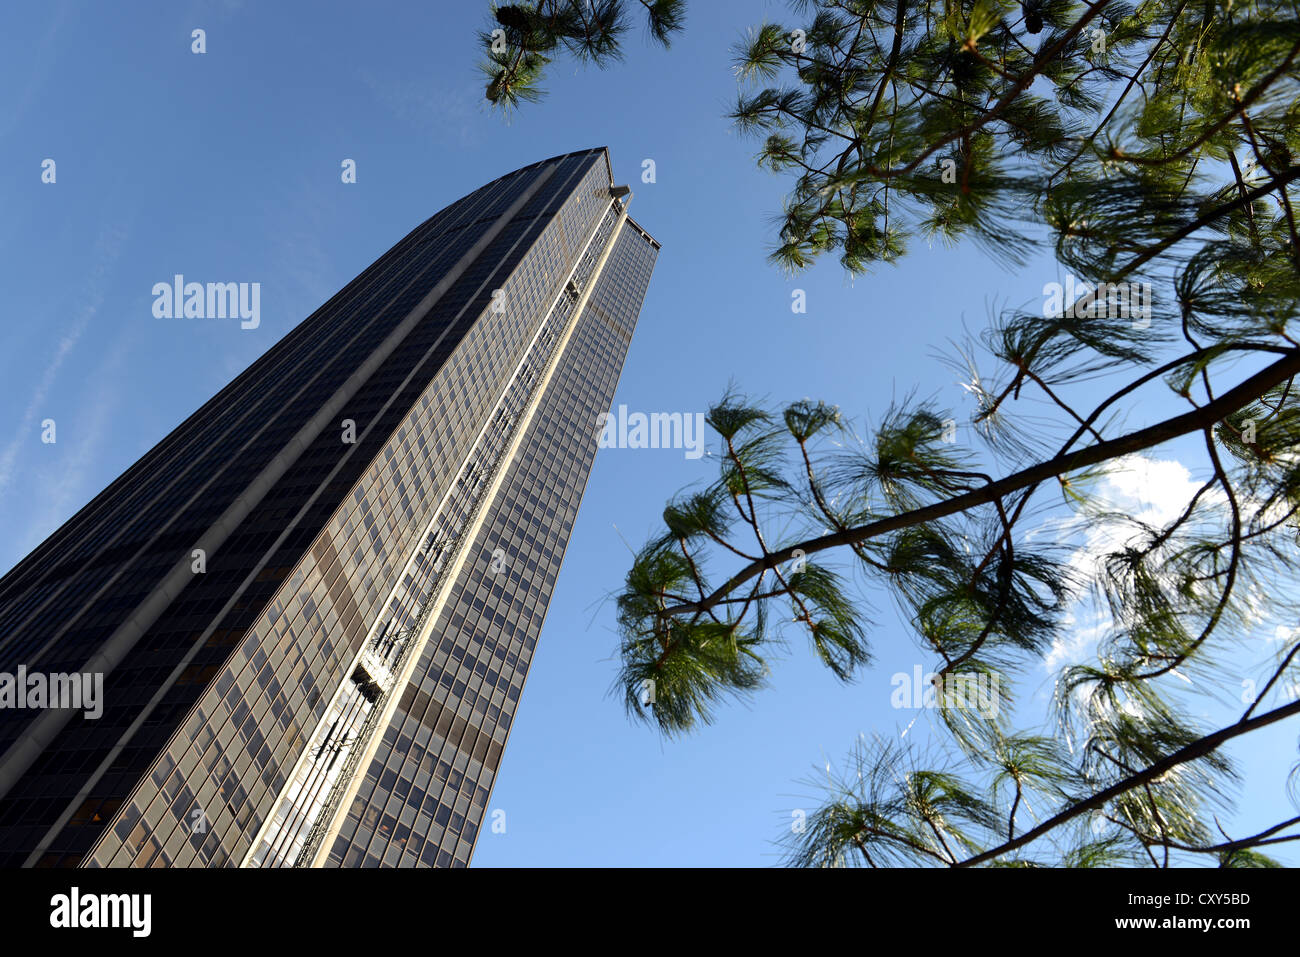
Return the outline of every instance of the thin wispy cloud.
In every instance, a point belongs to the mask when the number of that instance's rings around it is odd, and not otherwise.
[[[43,466],[34,477],[41,488],[39,508],[31,512],[26,525],[15,537],[22,553],[29,551],[56,529],[100,490],[101,478],[97,473],[105,460],[105,451],[114,437],[114,421],[122,396],[120,385],[126,378],[130,350],[127,345],[127,336],[122,336],[83,384],[80,408],[85,411],[73,421],[65,423],[58,443],[64,448],[57,465]]]
[[[119,227],[107,227],[100,234],[95,246],[94,263],[84,288],[71,308],[73,318],[55,345],[53,354],[48,357],[14,433],[0,452],[0,494],[13,482],[21,451],[38,439],[37,427],[58,376],[68,357],[78,345],[98,313],[103,302],[105,281],[110,274],[126,240],[126,232]]]
[[[379,77],[363,69],[357,75],[380,104],[397,119],[438,141],[464,147],[475,146],[480,138],[478,125],[482,118],[482,94],[478,88],[467,85],[448,87],[433,77]]]
[[[52,69],[55,39],[67,19],[69,4],[61,3],[55,9],[51,23],[39,40],[29,47],[32,51],[31,65],[23,71],[26,81],[22,88],[0,102],[0,139],[10,135],[36,100],[38,92],[45,84]]]

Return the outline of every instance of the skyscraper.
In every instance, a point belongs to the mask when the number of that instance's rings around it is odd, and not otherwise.
[[[76,676],[103,676],[102,715],[83,707],[22,707],[21,693],[0,710],[0,866],[448,866],[468,863],[597,445],[599,414],[609,408],[659,246],[626,214],[627,187],[616,187],[604,148],[558,156],[505,175],[456,202],[420,225],[190,417],[0,580],[0,669],[12,692],[76,690]]]

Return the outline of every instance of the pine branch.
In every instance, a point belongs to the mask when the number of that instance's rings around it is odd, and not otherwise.
[[[931,522],[990,503],[1050,478],[1149,448],[1212,425],[1241,408],[1272,387],[1300,372],[1300,350],[1292,350],[1286,356],[1199,408],[1121,437],[1082,448],[1030,466],[976,490],[897,515],[845,530],[809,539],[773,552],[763,559],[745,566],[709,595],[699,601],[664,609],[664,616],[679,616],[706,611],[739,586],[764,571],[791,560],[797,550],[808,556],[829,549],[864,542],[890,532]]]
[[[1210,754],[1226,742],[1300,713],[1300,700],[1251,719],[1243,720],[1203,737],[1141,771],[1067,808],[1020,836],[958,863],[957,867],[970,867],[991,861],[1034,841],[1082,814],[1102,806],[1129,791],[1154,781],[1174,768]]]

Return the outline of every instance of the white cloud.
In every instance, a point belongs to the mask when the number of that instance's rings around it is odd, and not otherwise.
[[[1124,516],[1108,518],[1086,515],[1045,523],[1033,537],[1049,533],[1056,541],[1078,541],[1067,565],[1084,581],[1096,575],[1106,557],[1135,537],[1132,520],[1153,527],[1163,527],[1180,516],[1205,481],[1196,479],[1184,463],[1133,454],[1109,462],[1090,487],[1090,497],[1101,509]],[[1089,656],[1112,623],[1106,609],[1098,608],[1090,595],[1083,595],[1063,618],[1061,633],[1045,657],[1044,666],[1050,672]],[[1201,506],[1213,508],[1227,503],[1221,488],[1215,487],[1201,495]]]

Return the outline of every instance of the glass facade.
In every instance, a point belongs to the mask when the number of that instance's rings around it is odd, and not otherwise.
[[[500,178],[431,217],[281,341],[0,580],[0,671],[105,672],[103,717],[94,722],[79,715],[31,734],[32,712],[0,710],[0,866],[410,866],[467,864],[595,449],[597,414],[608,409],[659,246],[627,216],[603,148],[555,157]],[[192,551],[204,546],[206,569],[195,574]]]

